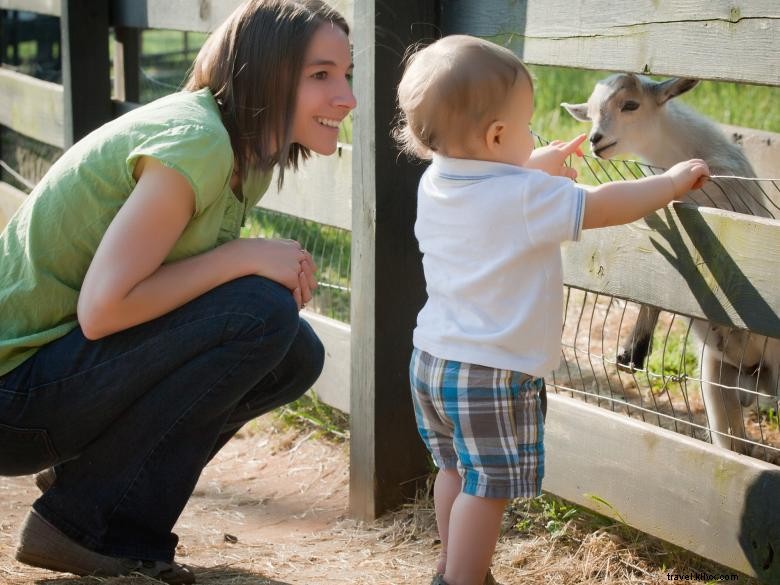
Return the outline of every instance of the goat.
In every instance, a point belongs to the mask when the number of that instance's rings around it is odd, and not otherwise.
[[[740,148],[733,144],[710,120],[672,99],[690,90],[699,83],[694,79],[671,79],[659,82],[632,74],[615,74],[597,83],[586,104],[561,104],[577,121],[591,121],[590,144],[596,157],[609,158],[621,152],[634,153],[651,165],[666,168],[686,159],[700,158],[706,161],[713,175],[756,177],[755,172]],[[714,444],[743,453],[758,452],[748,448],[748,443],[728,437],[727,432],[739,439],[746,439],[741,407],[751,405],[756,391],[776,395],[780,365],[780,340],[740,331],[734,333],[727,327],[696,320],[693,325],[694,332],[703,343],[701,371],[703,397]],[[706,190],[688,193],[684,200],[697,205],[719,208],[764,217],[772,217],[765,194],[758,186],[734,180],[723,179]],[[618,354],[618,363],[624,366],[643,365],[659,312],[658,308],[643,306],[630,338],[632,344]],[[740,392],[729,387],[740,387],[754,392]]]

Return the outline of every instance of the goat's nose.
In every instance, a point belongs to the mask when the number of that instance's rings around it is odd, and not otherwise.
[[[589,141],[590,139],[591,144],[594,145],[598,144],[598,142],[600,142],[603,137],[604,136],[600,133],[595,133],[591,135]]]

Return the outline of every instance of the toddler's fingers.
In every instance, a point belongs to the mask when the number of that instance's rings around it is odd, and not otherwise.
[[[692,191],[693,190],[701,189],[704,185],[709,179],[710,178],[706,175],[701,175],[697,180],[692,187]]]
[[[293,290],[293,296],[297,306],[302,309],[303,307],[303,303],[301,295],[301,289],[298,287]]]
[[[567,156],[572,154],[576,154],[577,156],[582,157],[583,153],[580,147],[582,143],[586,140],[587,136],[586,134],[581,134],[564,145],[562,152]]]
[[[577,171],[573,168],[569,167],[563,167],[562,172],[563,176],[565,176],[571,179],[572,180],[576,180],[576,179],[578,175]]]

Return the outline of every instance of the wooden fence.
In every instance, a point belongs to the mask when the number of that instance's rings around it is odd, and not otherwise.
[[[399,432],[414,432],[397,410],[409,408],[403,397],[411,327],[424,296],[412,232],[415,184],[423,168],[399,158],[387,134],[394,115],[393,91],[400,77],[399,62],[406,46],[445,34],[468,32],[509,46],[529,63],[780,85],[780,12],[775,1],[682,0],[675,2],[460,0],[395,2],[390,10],[385,3],[356,0],[355,36],[356,88],[361,107],[356,113],[353,210],[353,339],[361,342],[353,346],[352,443],[352,503],[365,516],[379,511],[398,494],[397,485],[425,469],[416,463],[419,452],[410,444],[394,445]],[[547,466],[543,489],[613,517],[721,563],[772,582],[780,582],[780,515],[776,512],[780,471],[773,465],[752,459],[555,394],[550,396],[546,440]],[[704,299],[716,298],[722,322],[751,327],[780,338],[777,253],[780,223],[770,220],[753,220],[717,210],[693,210],[678,205],[630,226],[588,233],[564,254],[566,283],[696,316],[711,317],[715,308]],[[747,241],[763,246],[764,262],[740,261],[741,278],[721,281],[709,272],[716,259],[695,249],[702,237],[710,240],[720,237],[719,258],[742,258]],[[697,274],[677,273],[661,253],[646,242],[649,237],[665,243],[648,225],[665,225],[681,242],[674,252],[702,260],[688,268]],[[635,260],[631,274],[612,266],[614,241]],[[688,286],[694,280],[707,282],[718,293],[712,297]],[[653,281],[632,279],[633,274],[657,274],[664,276]],[[780,169],[767,162],[771,177],[780,175]],[[748,318],[761,306],[764,319]]]
[[[286,180],[285,193],[268,193],[262,205],[353,231],[351,327],[316,315],[306,315],[326,342],[326,371],[315,389],[327,402],[351,413],[351,511],[359,517],[373,518],[410,495],[428,472],[427,456],[416,434],[408,391],[407,366],[416,314],[426,298],[420,260],[413,234],[416,186],[423,167],[399,157],[388,132],[395,114],[395,88],[400,77],[402,55],[409,44],[456,32],[475,34],[508,45],[529,63],[641,72],[780,86],[780,14],[776,0],[680,0],[676,2],[461,0],[345,0],[340,7],[354,25],[355,89],[360,106],[355,112],[354,150],[345,146],[338,157],[318,158],[301,173]],[[778,468],[554,394],[548,415],[545,489],[749,574],[780,581],[780,518],[777,505]],[[238,0],[113,0],[99,3],[82,0],[0,0],[0,9],[28,10],[62,17],[63,86],[46,83],[0,68],[0,124],[47,143],[66,147],[91,128],[133,107],[137,94],[138,42],[140,28],[210,31],[238,4]],[[672,309],[693,316],[710,317],[712,309],[687,284],[693,275],[675,271],[655,248],[642,243],[655,234],[644,220],[632,225],[586,234],[582,242],[565,249],[566,283]],[[720,308],[726,307],[727,321],[779,337],[776,253],[780,222],[753,220],[720,211],[674,207],[653,216],[680,237],[681,251],[693,252],[704,227],[720,237],[721,253],[736,258],[754,240],[767,247],[767,263],[744,262],[740,283],[718,281]],[[613,243],[619,241],[625,250],[642,248],[641,264],[663,271],[664,281],[637,281],[611,265]],[[114,100],[110,96],[108,54],[102,52],[109,26],[116,31]],[[0,183],[0,224],[25,195]],[[756,296],[741,294],[748,282],[773,319],[744,319],[755,310]],[[694,268],[705,274],[708,258]],[[772,169],[774,155],[768,156],[765,168]]]

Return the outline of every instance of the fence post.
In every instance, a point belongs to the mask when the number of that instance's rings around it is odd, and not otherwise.
[[[66,149],[88,133],[112,118],[108,39],[109,21],[109,2],[90,0],[61,0],[62,78],[64,89],[64,141]]]
[[[140,102],[140,82],[139,78],[140,68],[139,58],[141,47],[141,34],[140,29],[116,26],[115,31],[114,56],[114,94],[117,100],[125,102]]]
[[[402,59],[407,45],[436,35],[438,0],[395,0],[392,5],[374,0],[355,0],[355,87],[358,103],[355,115],[353,178],[352,298],[351,329],[352,333],[350,507],[351,513],[359,518],[372,519],[414,495],[418,480],[427,477],[428,459],[415,427],[408,382],[408,363],[412,346],[411,334],[425,297],[425,290],[419,253],[413,231],[416,209],[417,182],[425,167],[400,158],[390,135],[392,121],[395,115],[396,88],[402,72]]]
[[[6,22],[8,10],[0,10],[0,68],[7,59],[8,33],[6,30],[7,23]],[[3,135],[5,130],[3,126],[0,126],[0,160],[3,160],[4,151],[3,146]],[[0,168],[0,182],[3,182],[4,169]]]

